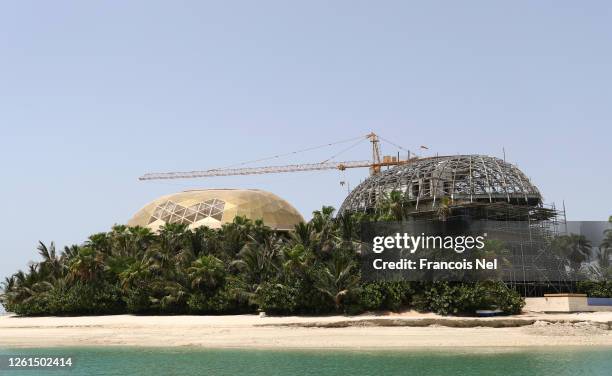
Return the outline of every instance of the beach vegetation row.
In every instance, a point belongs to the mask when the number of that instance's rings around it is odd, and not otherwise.
[[[5,279],[1,300],[7,311],[23,315],[82,315],[130,313],[139,314],[230,314],[263,311],[273,314],[320,314],[339,313],[356,314],[368,311],[415,309],[446,314],[472,314],[478,309],[501,309],[508,313],[517,313],[524,304],[519,294],[499,282],[453,283],[448,282],[426,283],[401,281],[389,282],[364,282],[360,277],[358,230],[361,216],[333,216],[334,208],[324,207],[314,213],[311,221],[298,224],[292,232],[273,231],[261,222],[240,217],[218,229],[202,227],[190,229],[184,224],[167,224],[156,233],[142,227],[114,226],[111,231],[92,235],[83,244],[70,246],[58,251],[53,243],[38,245],[41,261],[30,264],[26,271],[20,271]]]

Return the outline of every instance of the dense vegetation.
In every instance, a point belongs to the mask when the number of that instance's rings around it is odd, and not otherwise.
[[[293,232],[275,232],[258,221],[253,222],[241,217],[217,230],[202,227],[191,231],[183,224],[168,224],[155,234],[143,227],[114,226],[110,232],[92,235],[84,244],[67,247],[59,254],[52,243],[48,246],[40,242],[38,249],[43,261],[29,265],[27,272],[21,271],[6,279],[1,300],[7,310],[22,315],[109,314],[116,313],[168,314],[216,314],[264,311],[276,314],[319,314],[337,312],[352,314],[376,310],[397,310],[409,308],[446,314],[472,314],[477,309],[499,308],[508,313],[519,312],[524,302],[516,292],[497,282],[464,283],[362,282],[358,265],[359,260],[358,225],[363,218],[351,216],[333,218],[333,208],[323,207],[321,211],[315,211],[311,222],[298,224]],[[391,216],[396,208],[390,205],[387,209]]]
[[[577,287],[579,292],[583,292],[592,297],[612,297],[612,229],[608,229],[604,231],[604,237],[601,243],[598,247],[595,262],[590,263],[586,268],[585,273],[589,276],[589,280],[579,282]],[[579,252],[580,246],[572,248],[575,250],[572,254],[579,254],[578,261],[587,261],[584,252]],[[612,224],[612,216],[610,216],[608,221]],[[584,241],[576,243],[584,245]],[[588,248],[591,244],[586,244]]]
[[[553,248],[562,258],[566,263],[565,267],[570,273],[577,280],[576,287],[577,292],[584,293],[591,297],[612,297],[612,229],[606,229],[603,234],[603,239],[599,245],[594,244],[583,235],[572,234],[559,236],[553,240]],[[608,221],[612,224],[612,215]]]

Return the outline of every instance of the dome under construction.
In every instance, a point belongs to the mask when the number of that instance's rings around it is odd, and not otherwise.
[[[482,155],[453,155],[416,159],[373,175],[361,183],[350,193],[341,206],[339,213],[356,212],[369,212],[374,210],[395,191],[401,194],[405,204],[410,206],[413,213],[434,212],[441,203],[458,207],[467,206],[499,205],[538,208],[542,203],[542,197],[538,189],[521,170],[514,165],[498,158]]]

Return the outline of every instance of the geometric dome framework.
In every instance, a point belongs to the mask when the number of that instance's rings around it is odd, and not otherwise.
[[[185,191],[164,196],[149,203],[142,208],[128,221],[128,225],[147,227],[155,231],[167,223],[180,223],[187,224],[190,229],[205,226],[212,228],[220,228],[223,224],[232,222],[236,216],[243,216],[254,221],[260,219],[269,227],[279,230],[292,230],[296,224],[304,221],[299,212],[285,200],[269,192],[255,189],[205,189]]]
[[[453,155],[418,159],[383,171],[367,179],[349,193],[338,213],[366,211],[372,210],[393,191],[399,191],[405,201],[412,204],[416,210],[433,210],[443,197],[448,197],[452,204],[483,202],[503,202],[519,205],[536,206],[542,204],[542,197],[536,186],[532,184],[526,175],[515,166],[498,158],[482,155]]]
[[[221,222],[225,205],[224,201],[215,198],[195,204],[189,207],[185,207],[170,201],[165,201],[159,204],[155,209],[149,220],[149,224],[153,223],[158,220],[164,221],[167,223],[173,223],[192,224],[206,218],[211,217]]]

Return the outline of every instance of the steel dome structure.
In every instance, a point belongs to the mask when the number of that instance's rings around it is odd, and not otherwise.
[[[553,205],[545,205],[540,191],[518,167],[501,159],[484,155],[453,155],[415,159],[372,175],[352,190],[341,206],[339,212],[340,216],[353,213],[384,214],[382,217],[373,216],[379,221],[399,221],[423,226],[429,223],[447,221],[451,227],[462,228],[477,222],[486,233],[496,234],[503,242],[507,258],[513,265],[512,271],[504,279],[505,283],[521,292],[525,296],[540,296],[544,293],[572,291],[571,282],[565,276],[565,265],[562,260],[551,255],[548,245],[551,239],[558,234],[560,214]],[[389,208],[398,208],[397,204],[401,204],[400,211],[393,210],[392,217],[388,216]]]
[[[453,155],[417,159],[409,163],[385,170],[368,178],[351,191],[339,210],[340,214],[348,212],[367,212],[373,210],[395,190],[403,195],[403,201],[412,206],[414,212],[434,211],[442,201],[457,206],[473,204],[503,204],[527,207],[539,207],[542,203],[542,197],[538,189],[523,172],[514,165],[494,157],[483,155]]]

